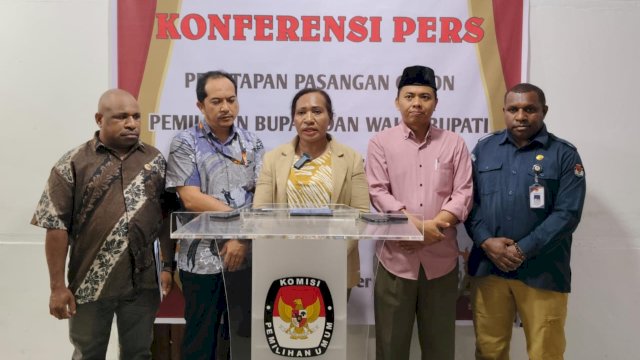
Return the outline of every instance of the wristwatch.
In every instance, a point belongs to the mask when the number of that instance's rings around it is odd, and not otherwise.
[[[524,259],[526,259],[526,256],[517,243],[514,243],[514,247],[515,247],[517,253]]]

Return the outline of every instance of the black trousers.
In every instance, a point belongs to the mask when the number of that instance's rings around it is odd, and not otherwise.
[[[183,286],[183,293],[185,301],[185,316],[186,324],[182,347],[182,354],[183,360],[207,360],[216,359],[219,338],[230,340],[230,327],[234,333],[230,342],[231,349],[225,358],[240,359],[250,358],[250,343],[249,339],[251,331],[251,268],[235,272],[226,272],[224,280],[222,274],[202,275],[180,270],[180,276]]]
[[[185,309],[184,314],[186,323],[182,347],[182,359],[187,360],[215,360],[219,333],[222,328],[221,319],[226,313],[226,299],[223,278],[222,274],[196,274],[180,270],[180,276],[185,303]],[[228,324],[225,318],[223,327]]]

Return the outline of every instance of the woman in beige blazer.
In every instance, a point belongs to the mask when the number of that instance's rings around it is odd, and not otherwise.
[[[365,211],[369,211],[369,195],[362,157],[354,150],[334,140],[327,132],[329,124],[333,117],[332,103],[327,93],[318,89],[303,89],[294,96],[291,107],[291,113],[298,134],[290,143],[284,144],[265,154],[261,171],[257,181],[253,206],[257,207],[272,203],[282,203],[299,206],[304,205],[311,207],[329,204],[343,204]],[[359,272],[359,255],[356,241],[350,241],[348,245],[348,276],[347,283],[349,289],[357,285],[360,279]],[[294,162],[304,167],[302,176],[294,167]],[[319,176],[313,177],[307,175],[316,171]]]

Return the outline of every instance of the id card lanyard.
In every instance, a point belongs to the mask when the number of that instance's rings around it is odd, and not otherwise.
[[[242,142],[241,137],[239,134],[236,135],[238,139],[238,143],[241,150],[241,158],[237,159],[223,152],[217,145],[213,143],[212,139],[210,139],[203,126],[202,123],[199,123],[199,128],[202,132],[206,140],[211,146],[217,154],[229,160],[233,163],[237,165],[249,166],[247,158],[247,152]]]
[[[241,158],[237,159],[232,156],[225,153],[216,145],[206,132],[202,123],[199,123],[199,129],[202,133],[205,139],[217,154],[222,157],[228,160],[232,163],[238,165],[245,166],[245,167],[249,166],[249,162],[247,158],[247,152],[242,142],[240,134],[236,133],[237,138],[239,146],[241,150]],[[224,162],[227,184],[227,189],[223,188],[221,192],[225,200],[226,204],[233,208],[238,208],[236,201],[232,196],[232,193],[230,189],[231,185],[230,183],[228,163]]]
[[[545,191],[544,186],[539,183],[539,176],[542,171],[542,166],[539,164],[534,164],[532,169],[534,173],[534,183],[529,187],[529,191],[530,209],[540,209],[544,208],[545,204]]]

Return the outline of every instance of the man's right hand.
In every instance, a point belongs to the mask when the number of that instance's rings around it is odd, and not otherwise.
[[[173,286],[173,278],[174,274],[171,272],[162,270],[161,275],[160,274],[161,282],[161,291],[163,296],[167,296],[170,292]]]
[[[512,251],[508,251],[508,247],[516,243],[512,240],[504,237],[499,237],[495,238],[490,238],[484,241],[481,246],[491,261],[501,270],[505,272],[509,272],[518,268],[524,260]]]
[[[227,271],[233,272],[237,270],[241,266],[244,261],[247,250],[247,246],[244,241],[242,241],[235,239],[231,239],[225,243],[219,253],[220,256],[223,260],[224,265]]]
[[[51,291],[49,306],[50,310],[50,314],[58,319],[67,319],[75,315],[76,311],[76,305],[75,298],[73,294],[68,288],[64,287],[53,289]]]

